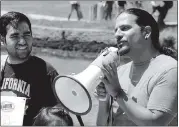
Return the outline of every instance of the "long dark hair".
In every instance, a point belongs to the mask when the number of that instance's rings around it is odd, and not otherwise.
[[[143,27],[144,26],[150,26],[152,31],[151,32],[151,37],[152,43],[155,49],[156,49],[162,54],[164,54],[172,57],[177,60],[177,51],[176,51],[173,49],[169,47],[165,46],[161,46],[159,42],[159,31],[158,24],[151,14],[150,14],[146,11],[141,9],[135,8],[132,8],[128,9],[122,12],[122,13],[126,13],[135,15],[137,17],[136,22],[139,26]]]

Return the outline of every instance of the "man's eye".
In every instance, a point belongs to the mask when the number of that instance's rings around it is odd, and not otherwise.
[[[122,31],[126,31],[130,29],[132,27],[125,26],[123,27],[121,27],[121,29]]]
[[[28,37],[32,35],[30,34],[24,34],[24,37]]]
[[[14,36],[10,36],[10,38],[19,38],[19,36],[17,35],[12,35]]]

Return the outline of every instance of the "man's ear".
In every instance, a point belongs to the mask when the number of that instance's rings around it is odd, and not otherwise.
[[[151,35],[151,33],[152,31],[150,26],[145,26],[143,29],[143,34],[145,39],[147,40]]]

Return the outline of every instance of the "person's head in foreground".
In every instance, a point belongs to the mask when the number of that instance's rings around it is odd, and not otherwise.
[[[28,17],[21,13],[12,11],[5,14],[0,17],[0,31],[1,39],[3,42],[5,46],[8,53],[9,59],[14,62],[19,63],[27,60],[32,50],[32,42],[33,42],[31,26],[30,19],[29,21]]]
[[[154,18],[148,12],[141,9],[134,8],[130,8],[119,14],[116,19],[115,32],[115,36],[117,40],[118,45],[125,45],[129,46],[130,50],[126,55],[130,57],[134,60],[140,56],[142,57],[145,56],[150,53],[150,54],[155,55],[158,53],[159,53],[171,56],[176,59],[176,52],[170,48],[166,47],[162,47],[159,42],[159,30],[158,25]]]
[[[48,107],[41,109],[41,110],[37,116],[35,118],[33,125],[36,126],[73,126],[73,121],[70,115],[66,112],[65,111],[62,107],[56,106],[52,107]]]

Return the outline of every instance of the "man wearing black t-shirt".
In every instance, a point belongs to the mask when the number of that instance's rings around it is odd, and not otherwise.
[[[25,112],[23,125],[29,126],[33,124],[33,119],[37,114],[42,107],[53,106],[57,103],[54,95],[52,89],[51,85],[54,79],[58,74],[56,70],[49,64],[40,58],[31,55],[33,39],[32,35],[31,24],[28,18],[24,14],[17,12],[9,12],[0,17],[0,32],[1,38],[6,48],[8,54],[6,58],[2,64],[3,59],[1,59],[1,65],[4,65],[1,68],[0,84],[1,86],[1,96],[5,95],[6,96],[10,96],[25,97],[27,98],[26,107],[26,112]]]

